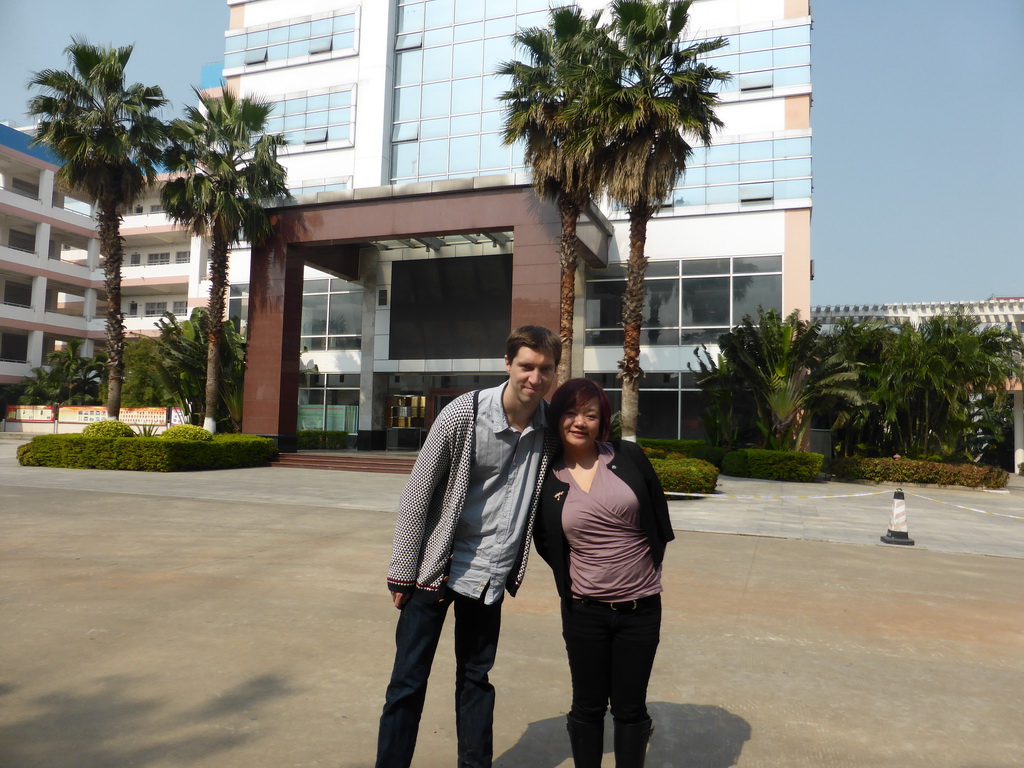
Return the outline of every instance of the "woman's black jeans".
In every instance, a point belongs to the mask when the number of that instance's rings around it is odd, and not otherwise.
[[[639,723],[649,720],[646,704],[647,687],[660,638],[661,612],[660,595],[656,599],[646,598],[643,606],[633,610],[615,610],[605,604],[575,599],[562,602],[563,637],[566,644],[572,682],[572,698],[571,717],[589,723],[602,721],[609,703],[614,720],[623,723]]]

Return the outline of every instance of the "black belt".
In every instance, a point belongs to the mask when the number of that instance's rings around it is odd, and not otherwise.
[[[655,607],[659,606],[661,601],[661,594],[656,594],[635,600],[612,602],[596,600],[591,598],[573,596],[573,601],[578,602],[585,606],[595,606],[609,609],[615,611],[631,612],[642,608]]]

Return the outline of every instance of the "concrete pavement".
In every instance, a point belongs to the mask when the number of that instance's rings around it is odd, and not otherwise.
[[[383,585],[401,476],[268,468],[168,475],[18,467],[14,441],[3,440],[0,454],[0,766],[22,768],[367,766],[372,764],[376,725],[393,652],[394,612]],[[666,555],[664,635],[649,693],[657,728],[647,765],[710,768],[749,766],[1008,768],[1021,766],[1020,714],[1024,704],[1024,486],[1002,493],[922,489],[906,499],[913,548],[883,545],[893,489],[837,484],[791,485],[724,478],[722,495],[772,498],[719,498],[671,503],[678,538]],[[563,727],[569,689],[554,592],[546,565],[534,557],[521,596],[508,601],[494,682],[499,692],[495,739],[498,768],[564,768],[571,765]],[[435,664],[415,765],[428,768],[455,764],[450,626]]]

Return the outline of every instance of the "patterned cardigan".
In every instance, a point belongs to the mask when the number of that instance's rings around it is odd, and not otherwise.
[[[435,421],[420,452],[400,500],[387,583],[389,591],[412,594],[415,599],[426,602],[441,600],[450,564],[455,534],[469,485],[473,455],[477,399],[477,391],[460,396],[442,410]],[[507,591],[514,596],[525,574],[531,538],[543,481],[559,442],[554,429],[544,430],[543,449],[538,476],[532,496],[527,526],[520,543],[520,549],[506,584]]]

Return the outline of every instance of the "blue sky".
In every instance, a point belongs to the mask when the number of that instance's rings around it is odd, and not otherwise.
[[[1020,80],[1024,72],[1024,4],[1019,0],[984,0],[972,4],[947,0],[813,0],[814,160],[815,185],[812,244],[816,278],[812,284],[813,304],[980,300],[992,295],[1024,296],[1024,252],[1020,212],[1024,205],[1024,102]],[[171,4],[68,0],[29,3],[22,0],[0,0],[0,45],[4,75],[0,85],[0,119],[24,123],[25,86],[32,70],[65,66],[62,51],[74,33],[94,43],[136,44],[129,73],[133,80],[162,86],[177,112],[190,98],[203,65],[220,60],[229,10],[221,0],[176,0]]]

